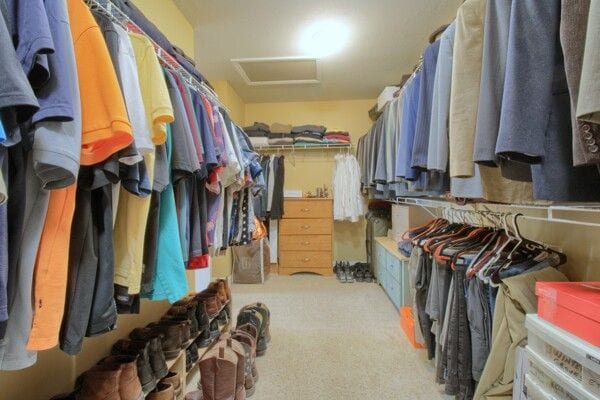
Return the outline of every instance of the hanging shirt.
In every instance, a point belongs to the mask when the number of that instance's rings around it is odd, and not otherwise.
[[[166,140],[166,123],[173,122],[173,110],[168,91],[160,64],[155,52],[154,47],[148,38],[142,35],[134,33],[129,34],[137,65],[140,86],[145,110],[152,132],[152,140],[154,144],[163,144]]]
[[[448,167],[448,126],[450,99],[452,70],[452,63],[455,31],[456,29],[456,23],[452,22],[441,35],[436,68],[434,83],[429,139],[427,168],[430,170],[446,172]]]
[[[415,134],[413,142],[413,146],[411,162],[411,167],[427,170],[427,160],[431,117],[432,101],[437,60],[440,46],[439,40],[428,46],[424,53],[423,58],[418,108],[418,112],[416,118]]]
[[[75,53],[82,109],[82,144],[81,165],[92,165],[104,160],[113,154],[129,145],[133,140],[124,102],[113,66],[102,34],[89,9],[82,0],[68,0],[68,10],[71,23],[71,32],[74,42]]]
[[[56,52],[47,55],[50,76],[45,84],[36,91],[40,104],[40,109],[33,117],[35,128],[33,147],[33,158],[34,168],[45,189],[57,189],[67,187],[75,183],[79,172],[82,136],[80,93],[78,80],[73,78],[77,76],[77,68],[66,2],[65,0],[50,2],[44,2]]]
[[[18,58],[31,84],[34,89],[41,87],[48,80],[50,73],[47,55],[54,52],[54,45],[47,15],[43,0],[5,0],[7,11],[4,16],[5,16],[12,37],[17,39],[15,45]],[[72,117],[67,108],[65,115],[68,118]]]
[[[197,119],[197,123],[201,140],[203,145],[204,156],[204,160],[206,167],[209,171],[218,165],[218,161],[209,118],[207,111],[200,95],[200,94],[194,91],[191,94],[194,112]]]
[[[150,206],[150,197],[140,198],[126,191],[121,190],[114,232],[115,242],[115,283],[128,288],[129,294],[136,294],[140,293],[143,258],[144,240],[148,214]],[[153,143],[164,143],[166,139],[166,123],[173,121],[173,111],[164,76],[152,44],[146,37],[138,34],[130,33],[130,37],[135,56],[146,117],[153,134]],[[149,153],[144,156],[144,161],[149,181],[154,182],[154,175],[155,157],[154,153]]]
[[[481,70],[483,35],[483,25],[486,0],[466,0],[457,12],[453,61],[449,124],[450,172],[451,177],[470,177],[474,175],[474,165],[472,156],[477,114],[477,103],[479,95]]]
[[[134,50],[131,43],[128,33],[118,25],[113,25],[118,37],[118,57],[117,61],[119,72],[119,77],[122,90],[133,132],[135,147],[138,153],[142,156],[154,151],[154,144],[150,135],[150,131],[147,118],[146,117],[138,73]],[[138,162],[141,161],[142,157],[136,158],[132,161]]]
[[[174,121],[171,125],[172,135],[172,169],[175,174],[180,173],[193,173],[200,170],[200,163],[196,147],[193,136],[194,134],[191,127],[181,93],[178,89],[176,80],[170,71],[166,71],[165,74],[167,85],[174,111]]]
[[[339,154],[335,156],[335,165],[333,175],[333,182],[332,187],[334,203],[334,219],[341,221],[348,220],[352,222],[357,222],[364,213],[363,200],[360,190],[360,174],[358,162],[353,155],[343,155]]]
[[[172,184],[170,181],[161,194],[160,207],[158,241],[156,264],[156,270],[152,287],[152,293],[148,296],[153,300],[161,300],[165,299],[172,303],[180,299],[187,294],[188,290],[187,280],[181,247],[180,239],[177,222],[177,212]],[[172,138],[170,125],[167,125],[167,138],[166,147],[169,166],[172,156]]]
[[[202,176],[206,176],[206,167],[204,164],[204,148],[201,139],[200,129],[198,123],[198,118],[196,114],[192,100],[191,94],[187,87],[183,83],[179,76],[171,71],[171,75],[177,84],[177,87],[181,95],[186,112],[186,114],[192,134],[192,138],[197,157],[201,164],[202,172]]]
[[[432,107],[428,155],[428,166],[431,170],[446,172],[448,165],[449,150],[448,137],[448,125],[450,105],[451,84],[454,42],[456,27],[456,23],[452,22],[446,29],[441,37],[434,83]],[[483,198],[483,193],[479,167],[475,165],[475,176],[464,178],[452,177],[450,184],[450,191],[453,196],[461,198]]]
[[[395,172],[397,177],[401,177],[407,180],[412,181],[416,180],[419,176],[419,171],[411,167],[417,113],[421,80],[421,72],[417,72],[410,81],[405,83],[403,116],[401,125],[400,144],[398,151],[397,163]]]
[[[499,127],[508,47],[508,40],[510,21],[510,11],[512,0],[489,0],[485,12],[483,43],[483,54],[479,101],[478,105],[477,122],[473,158],[475,162],[482,165],[497,166],[497,158],[495,150]]]
[[[39,108],[38,102],[23,70],[21,66],[14,47],[10,33],[3,16],[6,10],[3,10],[0,3],[0,46],[0,76],[3,76],[0,80],[0,109],[5,110],[10,109],[14,111],[13,124],[17,122],[22,122],[29,119]],[[10,133],[10,120],[4,119],[5,127]]]

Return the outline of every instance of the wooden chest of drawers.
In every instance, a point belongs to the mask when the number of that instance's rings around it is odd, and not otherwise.
[[[331,199],[295,199],[289,198],[284,200],[284,207],[285,213],[279,225],[279,274],[288,275],[299,272],[311,272],[326,276],[332,275],[333,251],[332,241],[333,237],[333,207]]]

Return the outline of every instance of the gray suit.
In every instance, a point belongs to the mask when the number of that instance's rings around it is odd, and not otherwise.
[[[576,166],[600,163],[600,119],[594,123],[592,118],[585,118],[580,120],[576,118],[580,88],[584,98],[588,96],[588,91],[592,90],[597,83],[585,81],[580,85],[584,58],[584,49],[586,45],[586,33],[588,25],[588,17],[590,9],[590,0],[563,0],[561,12],[560,37],[565,60],[565,66],[571,99],[571,107],[573,134],[572,140],[573,150],[573,164]],[[590,42],[597,48],[600,42],[591,40],[594,33],[594,18],[590,17]],[[594,50],[591,45],[585,57],[588,61],[594,59]],[[596,14],[600,13],[600,7],[595,6],[597,10]],[[600,68],[600,62],[595,68]],[[600,30],[595,33],[600,35]],[[584,103],[583,108],[588,107]],[[600,90],[596,96],[600,95]]]
[[[496,148],[497,154],[508,159],[532,164],[535,199],[559,201],[596,201],[600,199],[599,172],[594,168],[573,168],[571,136],[564,133],[571,132],[569,96],[561,50],[558,41],[558,32],[560,17],[560,0],[550,0],[542,2],[534,0],[524,0],[512,2],[506,72],[499,132]]]
[[[585,54],[583,64],[580,90],[578,104],[577,115],[579,119],[600,124],[600,1],[593,0],[590,6],[585,48]]]

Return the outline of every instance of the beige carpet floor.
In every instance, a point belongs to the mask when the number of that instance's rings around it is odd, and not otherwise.
[[[256,301],[267,303],[271,311],[271,328],[272,340],[265,356],[259,357],[257,363],[260,377],[253,400],[369,400],[416,399],[431,400],[445,398],[433,379],[433,365],[427,361],[425,351],[412,349],[400,328],[397,311],[382,289],[376,284],[362,283],[342,284],[335,279],[306,274],[301,274],[288,277],[271,275],[264,285],[233,285],[234,317],[242,305]]]

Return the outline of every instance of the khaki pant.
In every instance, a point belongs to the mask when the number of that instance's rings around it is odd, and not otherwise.
[[[526,344],[527,332],[525,325],[525,314],[537,312],[537,299],[535,293],[535,282],[540,281],[566,281],[567,279],[563,274],[554,268],[549,267],[542,270],[515,276],[504,280],[497,296],[493,322],[492,341],[492,347],[480,380],[474,396],[474,400],[487,399],[512,399],[512,391],[515,368],[515,357],[516,347]]]

